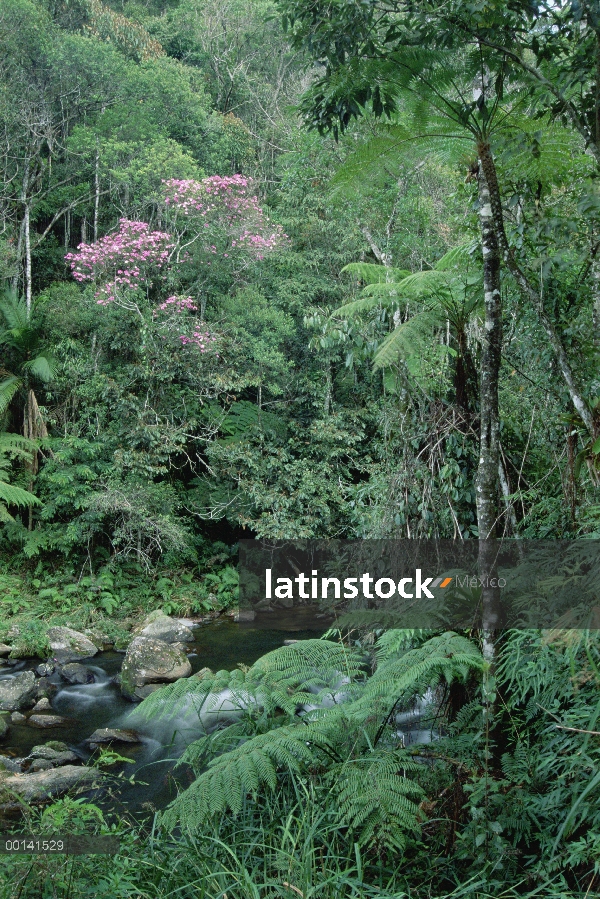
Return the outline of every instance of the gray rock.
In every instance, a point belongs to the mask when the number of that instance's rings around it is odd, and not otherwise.
[[[70,720],[57,715],[45,714],[32,714],[27,720],[27,724],[40,728],[44,728],[63,727],[70,724]]]
[[[12,647],[6,644],[2,643],[0,643],[0,657],[8,656],[12,649]]]
[[[140,739],[136,733],[131,730],[106,728],[102,728],[94,731],[84,742],[97,744],[104,743],[118,742],[123,743],[141,743]]]
[[[7,733],[9,729],[10,723],[10,719],[8,714],[4,714],[0,713],[0,739],[2,739]]]
[[[62,678],[71,684],[84,684],[93,683],[95,679],[92,671],[83,664],[76,662],[72,662],[62,666],[59,672]]]
[[[52,707],[47,697],[44,697],[38,701],[33,708],[32,712],[37,714],[41,712],[52,711]]]
[[[46,744],[33,747],[29,755],[29,759],[38,760],[42,760],[50,763],[55,767],[67,764],[79,762],[79,758],[73,751],[66,749],[62,751],[57,750]]]
[[[0,681],[0,710],[5,710],[14,711],[28,706],[32,704],[35,696],[36,686],[36,679],[33,671],[25,671],[4,680]]]
[[[37,771],[48,770],[54,767],[52,762],[42,759],[35,759],[30,766],[29,771],[33,772]]]
[[[62,664],[73,661],[94,656],[98,651],[97,647],[87,636],[68,627],[56,626],[48,629],[47,638],[52,650],[53,659]]]
[[[45,662],[35,667],[36,674],[40,677],[44,677],[52,675],[54,673],[55,667],[52,662]]]
[[[125,697],[134,701],[143,698],[143,694],[139,695],[138,690],[148,684],[171,682],[183,677],[188,677],[191,673],[191,664],[183,653],[161,640],[140,635],[133,640],[126,653],[121,671],[121,692]]]
[[[142,636],[159,639],[167,643],[184,643],[194,641],[194,636],[190,628],[177,620],[165,615],[155,619],[143,627],[141,631]]]
[[[38,679],[36,687],[36,699],[47,698],[53,695],[57,692],[57,685],[51,682],[48,677],[45,676]]]
[[[72,765],[67,765],[62,767],[30,773],[0,776],[0,793],[4,801],[10,801],[10,793],[16,793],[27,802],[43,800],[61,795],[72,789],[79,790],[88,790],[103,782],[103,775],[95,769]]]
[[[4,756],[0,756],[0,773],[3,771],[7,771],[13,773],[19,773],[22,771],[22,767],[24,760],[19,758],[13,758]]]
[[[65,752],[69,751],[69,747],[65,742],[56,740],[48,740],[42,746],[34,747],[32,753],[36,750],[42,749],[43,748],[48,749],[52,749],[58,752]]]
[[[11,714],[11,719],[12,724],[22,724],[26,723],[27,719],[25,715],[16,711]]]

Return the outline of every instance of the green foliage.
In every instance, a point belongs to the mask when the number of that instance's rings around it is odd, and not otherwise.
[[[245,806],[244,796],[289,789],[290,778],[318,775],[322,790],[339,789],[338,823],[347,821],[360,845],[403,849],[408,835],[419,826],[418,801],[423,795],[419,785],[406,776],[419,769],[395,739],[389,723],[395,708],[441,680],[464,679],[481,665],[480,653],[470,641],[451,633],[432,639],[398,658],[382,657],[375,673],[367,677],[362,656],[357,650],[326,640],[303,641],[267,654],[247,671],[222,672],[169,686],[147,698],[141,708],[148,719],[158,714],[173,716],[184,706],[194,708],[201,719],[211,712],[220,712],[226,695],[228,708],[242,715],[242,723],[203,738],[189,747],[181,761],[207,767],[166,812],[162,820],[169,829],[182,824],[190,831],[200,830],[210,818],[228,811],[237,817]]]

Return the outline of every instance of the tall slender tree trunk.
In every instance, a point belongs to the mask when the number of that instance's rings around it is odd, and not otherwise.
[[[97,140],[95,163],[95,176],[94,180],[95,184],[94,209],[93,226],[93,242],[96,243],[98,239],[99,199],[100,201],[100,185],[99,170],[100,154]]]
[[[484,166],[480,165],[478,180],[479,192],[479,214],[483,257],[485,320],[481,356],[480,379],[480,453],[476,487],[477,520],[480,541],[495,537],[498,517],[498,473],[500,461],[498,388],[501,359],[502,333],[502,306],[500,276],[501,258],[493,217],[489,188]]]
[[[487,144],[480,147],[480,160],[478,175],[479,215],[483,260],[485,317],[480,361],[480,443],[479,462],[476,480],[476,503],[479,540],[478,551],[478,572],[482,587],[482,652],[485,663],[482,684],[483,725],[487,750],[491,748],[491,736],[494,726],[496,694],[495,689],[496,633],[501,624],[500,591],[497,585],[496,552],[496,529],[499,516],[499,473],[500,459],[498,391],[502,341],[501,257],[495,226],[486,171],[481,156],[490,149]]]
[[[595,431],[592,413],[578,386],[560,337],[544,308],[542,298],[539,292],[530,282],[518,264],[508,243],[504,226],[502,208],[495,164],[488,144],[481,144],[479,148],[480,164],[487,182],[494,229],[502,259],[510,271],[524,299],[533,306],[545,331],[573,405],[591,436]]]
[[[28,202],[25,207],[24,222],[25,256],[25,278],[26,300],[27,318],[29,319],[31,315],[32,293],[32,273],[31,250],[30,227],[30,208]]]

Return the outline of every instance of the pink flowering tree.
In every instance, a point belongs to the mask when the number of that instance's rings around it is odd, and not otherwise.
[[[216,358],[220,357],[216,351],[218,338],[209,328],[192,317],[199,310],[192,297],[174,295],[169,297],[154,310],[153,317],[161,337],[165,340],[174,335],[177,342],[182,346],[191,346],[195,348],[202,354],[210,351],[215,353]],[[190,314],[192,318],[190,323]]]
[[[228,289],[250,264],[261,260],[287,240],[280,226],[270,224],[262,209],[251,180],[241,175],[229,177],[213,176],[200,181],[172,179],[164,182],[166,216],[168,231],[151,231],[147,223],[121,219],[118,231],[108,235],[93,244],[80,244],[76,252],[66,256],[76,280],[95,283],[97,302],[102,305],[114,304],[140,314],[145,343],[150,324],[155,324],[165,338],[179,328],[178,340],[182,346],[192,345],[203,352],[216,348],[208,328],[202,324],[208,291]],[[162,302],[154,300],[152,315],[147,302],[156,292],[157,279],[172,286],[186,284],[187,291],[198,295],[199,299],[174,293]]]
[[[260,204],[251,179],[238,174],[230,177],[212,176],[201,181],[172,179],[164,182],[166,207],[171,230],[177,238],[177,246],[174,256],[185,268],[189,279],[200,294],[201,311],[203,315],[207,288],[217,283],[222,287],[229,281],[238,279],[243,271],[253,262],[260,260],[287,241],[281,226],[270,223]]]
[[[147,293],[152,284],[152,278],[166,266],[174,243],[170,234],[160,231],[151,231],[147,223],[120,219],[118,231],[105,236],[93,244],[80,244],[76,253],[68,253],[65,258],[70,264],[74,278],[81,282],[90,281],[97,285],[96,299],[100,305],[116,303],[122,307],[140,312],[138,302],[141,292]]]

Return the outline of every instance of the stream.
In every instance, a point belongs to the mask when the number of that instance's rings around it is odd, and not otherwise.
[[[197,717],[184,714],[165,720],[141,721],[135,704],[123,698],[119,688],[113,681],[123,662],[124,652],[108,651],[81,662],[94,674],[94,683],[67,685],[57,671],[48,679],[59,688],[50,701],[54,713],[70,720],[65,726],[42,729],[26,724],[12,724],[0,748],[0,755],[21,758],[28,756],[34,746],[53,740],[61,740],[85,762],[92,755],[85,741],[97,728],[122,728],[135,730],[142,741],[136,744],[113,744],[113,750],[133,761],[121,767],[123,774],[109,789],[94,794],[94,802],[113,815],[126,812],[138,818],[166,806],[181,788],[188,786],[194,776],[188,768],[174,769],[174,764],[187,745],[204,732]],[[249,665],[268,652],[281,646],[285,639],[305,639],[319,635],[313,630],[307,630],[305,621],[291,619],[280,629],[274,630],[237,624],[226,617],[194,628],[194,642],[188,645],[192,674],[205,667],[215,670],[235,668],[238,663]],[[8,668],[1,669],[0,681],[19,672],[35,668],[41,660],[23,660]]]

